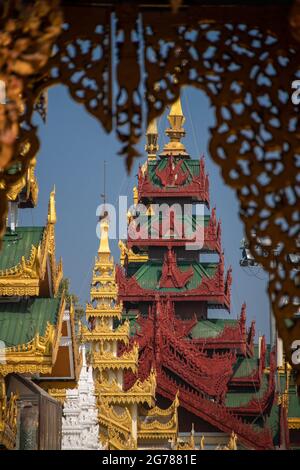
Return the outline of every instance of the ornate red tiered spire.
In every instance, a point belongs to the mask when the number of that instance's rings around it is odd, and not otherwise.
[[[138,257],[124,269],[117,266],[116,273],[119,297],[125,308],[124,316],[131,318],[132,312],[140,311],[136,323],[134,340],[138,342],[140,350],[138,376],[142,381],[152,368],[157,371],[158,403],[161,398],[173,400],[178,389],[180,394],[180,417],[183,412],[183,422],[191,421],[201,433],[201,422],[205,421],[221,431],[230,434],[233,430],[245,446],[251,449],[261,449],[274,448],[270,429],[265,424],[260,431],[250,423],[268,414],[274,402],[274,356],[272,352],[269,377],[264,372],[267,362],[267,353],[264,336],[261,340],[259,354],[254,346],[255,326],[253,321],[250,328],[246,328],[246,304],[242,305],[240,317],[236,320],[209,319],[208,309],[218,308],[230,310],[232,275],[231,267],[225,275],[224,257],[221,241],[221,222],[217,221],[215,207],[209,216],[205,214],[201,227],[199,220],[191,213],[187,216],[178,214],[170,209],[174,202],[180,205],[200,203],[209,208],[209,182],[203,157],[199,160],[192,160],[181,141],[185,133],[183,128],[184,120],[180,100],[171,107],[169,118],[170,128],[166,131],[170,139],[157,159],[158,140],[154,127],[147,137],[148,162],[139,168],[138,183],[138,202],[153,208],[146,217],[133,219],[129,228],[128,247],[138,253],[147,254],[148,261],[138,263]],[[183,227],[184,217],[192,222],[196,237],[202,229],[203,244],[194,246],[194,250],[187,250],[188,238]],[[154,208],[163,199],[164,204],[169,204],[169,221],[157,214]],[[202,253],[219,254],[219,261],[203,262]],[[125,386],[129,388],[137,376],[128,372],[125,377]],[[236,400],[245,388],[247,392],[247,399]],[[249,390],[253,391],[253,397],[248,398]],[[139,232],[139,237],[133,236],[133,232]]]
[[[208,252],[215,252],[220,254],[222,250],[221,235],[221,221],[216,221],[216,212],[215,207],[213,210],[206,226],[205,218],[197,219],[197,216],[189,215],[188,223],[185,224],[184,216],[177,217],[175,209],[170,208],[170,212],[163,217],[159,217],[160,214],[156,214],[153,205],[152,207],[153,216],[151,219],[145,218],[142,224],[140,219],[133,218],[128,229],[128,239],[127,244],[130,249],[135,246],[140,248],[152,246],[160,246],[169,247],[186,246],[193,243],[197,243],[198,240],[203,241],[203,251]],[[188,232],[194,229],[190,234]],[[194,221],[195,227],[192,226]]]
[[[152,162],[148,164],[147,168],[140,167],[138,173],[138,195],[139,199],[147,199],[167,197],[173,198],[182,197],[189,197],[202,202],[209,206],[209,181],[208,176],[205,172],[205,166],[204,159],[202,156],[198,168],[198,174],[194,174],[190,171],[187,161],[174,165],[174,160],[160,163],[155,167]]]
[[[203,393],[221,400],[225,395],[227,388],[227,384],[232,374],[232,367],[235,360],[235,352],[219,354],[215,354],[211,357],[206,353],[194,347],[193,343],[184,338],[185,332],[181,325],[179,328],[180,321],[175,318],[174,304],[170,300],[162,301],[157,295],[155,303],[150,309],[148,317],[144,318],[140,317],[138,321],[140,333],[137,334],[136,339],[138,341],[141,354],[139,361],[139,378],[147,377],[148,371],[152,368],[158,371],[166,368],[171,372],[177,374],[181,379],[186,381],[201,390]],[[135,379],[133,375],[127,374],[127,385],[129,388]],[[191,328],[191,322],[189,322],[189,328]]]

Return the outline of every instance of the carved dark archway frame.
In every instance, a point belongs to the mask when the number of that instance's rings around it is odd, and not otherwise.
[[[220,167],[225,183],[235,189],[240,203],[240,214],[251,249],[257,260],[270,273],[269,292],[279,334],[283,340],[287,359],[291,358],[291,346],[294,340],[300,340],[300,321],[296,315],[300,281],[298,271],[287,260],[287,254],[299,252],[299,179],[298,170],[300,163],[299,108],[291,102],[291,82],[300,77],[300,51],[298,42],[292,35],[288,20],[290,10],[284,6],[260,7],[188,7],[173,15],[168,7],[158,12],[151,9],[117,5],[113,7],[63,6],[64,24],[60,35],[50,38],[49,47],[55,42],[53,53],[46,62],[22,79],[23,114],[18,123],[20,127],[19,140],[14,143],[14,162],[21,162],[21,174],[38,151],[39,144],[35,128],[31,121],[35,102],[42,90],[56,83],[61,83],[67,86],[73,99],[82,104],[102,125],[107,133],[114,129],[122,147],[119,154],[125,156],[128,168],[137,154],[135,147],[143,133],[143,125],[162,113],[165,107],[176,99],[182,85],[191,85],[205,91],[215,111],[216,125],[211,129],[210,152],[213,159]],[[6,191],[20,175],[9,175],[3,172],[0,208],[3,232],[6,209]],[[262,242],[267,235],[271,243],[267,246]],[[293,365],[299,373],[300,367]]]

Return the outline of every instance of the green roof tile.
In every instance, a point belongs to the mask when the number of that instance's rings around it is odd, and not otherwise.
[[[3,239],[3,244],[2,248],[0,252],[0,270],[4,270],[16,266],[21,260],[23,255],[27,260],[30,256],[32,245],[38,246],[42,239],[44,230],[44,227],[18,227],[15,232],[11,232],[9,228],[7,231]]]
[[[280,409],[278,405],[274,404],[273,405],[270,414],[267,418],[266,422],[266,426],[270,428],[272,433],[273,439],[273,441],[275,445],[279,445],[280,443]]]
[[[288,413],[288,417],[293,418],[300,418],[300,399],[297,395],[295,387],[294,386],[294,391],[291,391],[290,389],[289,396],[289,402]]]
[[[246,405],[253,399],[261,399],[268,387],[268,379],[266,375],[264,375],[262,379],[262,383],[259,389],[255,392],[245,392],[247,391],[239,392],[235,392],[231,391],[226,394],[225,404],[229,407],[239,407],[245,405]]]
[[[134,275],[138,283],[142,288],[149,289],[157,289],[161,291],[178,291],[182,292],[196,288],[199,286],[203,277],[210,278],[214,275],[218,265],[216,263],[182,262],[178,262],[178,266],[182,272],[187,271],[192,266],[195,273],[184,288],[159,288],[158,286],[162,271],[162,263],[157,261],[149,261],[141,266]]]
[[[244,357],[238,357],[236,362],[234,366],[234,373],[233,377],[236,378],[240,378],[247,377],[255,373],[255,372],[258,368],[259,364],[259,361],[257,357],[250,357],[252,358]]]
[[[36,298],[12,302],[0,302],[0,340],[4,342],[6,347],[14,346],[26,343],[32,340],[38,332],[42,337],[45,333],[47,322],[54,325],[56,325],[58,314],[61,298]]]
[[[181,221],[181,225],[179,227],[180,233],[182,230],[181,226],[184,228],[184,232],[186,236],[192,235],[196,230],[198,228],[202,225],[202,226],[207,227],[210,219],[210,215],[197,215],[182,214],[181,217],[175,217],[178,222]],[[163,220],[163,215],[161,211],[160,213],[152,216],[142,215],[139,216],[139,221],[142,227],[146,227],[148,224],[148,232],[151,236],[151,229],[157,224]],[[169,238],[169,234],[165,234],[162,238]],[[169,207],[173,207],[171,203]]]
[[[157,176],[155,172],[155,171],[157,167],[160,171],[161,170],[166,166],[168,158],[163,158],[163,159],[152,162],[148,162],[148,170],[150,178],[150,179],[153,183],[159,187],[163,187],[160,180]],[[190,174],[193,176],[198,176],[200,172],[200,161],[195,159],[185,159],[183,162],[182,167],[181,167],[184,171],[189,170]]]
[[[190,333],[192,339],[214,338],[220,335],[226,326],[233,326],[237,324],[238,320],[216,319],[208,319],[204,320],[200,320],[193,328]]]

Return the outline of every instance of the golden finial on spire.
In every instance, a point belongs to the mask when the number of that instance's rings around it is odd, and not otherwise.
[[[104,190],[101,196],[103,199],[103,211],[99,218],[100,222],[100,242],[98,250],[98,255],[106,255],[110,256],[111,253],[109,245],[109,218],[108,213],[106,209],[106,162],[104,159],[103,168],[103,188]]]
[[[153,119],[150,123],[147,130],[146,135],[147,142],[145,146],[145,150],[147,151],[148,155],[148,160],[155,160],[159,149],[158,140],[158,135],[157,124],[156,119]]]
[[[56,222],[56,216],[55,197],[55,184],[54,187],[50,194],[48,208],[48,223],[51,224],[55,224]]]
[[[109,238],[108,234],[109,232],[109,226],[108,215],[104,215],[102,219],[100,221],[100,242],[98,252],[98,254],[105,254],[110,255]]]
[[[177,156],[188,156],[184,145],[181,141],[181,138],[185,136],[185,131],[183,126],[185,119],[182,109],[180,96],[172,105],[169,112],[168,119],[171,127],[166,130],[166,134],[170,140],[164,147],[164,149],[161,155],[164,156],[174,155]]]

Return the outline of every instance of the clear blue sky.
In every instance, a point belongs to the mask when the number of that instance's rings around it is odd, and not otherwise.
[[[48,96],[48,114],[45,126],[37,116],[36,121],[39,125],[39,132],[41,143],[36,172],[40,190],[37,208],[20,211],[19,225],[43,225],[46,220],[49,194],[55,183],[57,212],[56,243],[57,257],[62,255],[65,276],[70,278],[72,292],[78,295],[83,305],[89,298],[89,288],[94,260],[98,245],[96,234],[96,209],[100,202],[100,195],[103,190],[103,161],[107,160],[107,201],[113,204],[117,202],[119,194],[132,196],[132,189],[136,182],[138,163],[145,161],[144,151],[145,139],[141,141],[140,147],[143,157],[136,162],[130,176],[126,174],[124,162],[117,154],[120,145],[113,135],[106,135],[100,124],[79,105],[72,100],[63,86],[50,88]],[[238,202],[233,191],[224,185],[218,168],[213,162],[208,152],[209,128],[214,122],[214,113],[206,96],[199,91],[186,87],[182,93],[182,104],[186,119],[185,128],[187,132],[184,143],[191,156],[196,159],[203,153],[206,158],[206,168],[210,177],[211,207],[217,206],[217,217],[222,219],[222,232],[226,266],[233,265],[232,305],[231,318],[235,318],[239,314],[242,302],[246,300],[248,322],[256,318],[256,332],[265,333],[269,338],[269,302],[266,293],[267,274],[257,268],[247,269],[239,267],[240,251],[240,243],[243,236],[243,228],[238,216]],[[160,147],[167,140],[163,132],[167,126],[166,114],[159,119]],[[116,241],[111,241],[111,247],[115,260],[118,261],[119,251]],[[211,310],[211,316],[219,316],[225,312]]]

